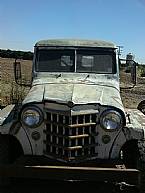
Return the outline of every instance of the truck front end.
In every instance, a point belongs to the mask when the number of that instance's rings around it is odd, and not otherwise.
[[[9,127],[6,132],[18,140],[25,156],[30,156],[34,158],[43,158],[48,169],[47,173],[47,177],[63,179],[92,180],[97,181],[101,180],[116,181],[130,181],[137,183],[139,176],[138,170],[114,169],[123,163],[122,157],[124,144],[129,141],[135,141],[135,143],[144,139],[144,127],[137,129],[131,128],[130,124],[125,112],[120,95],[119,82],[119,70],[116,52],[116,47],[112,43],[101,41],[67,40],[47,40],[36,43],[34,53],[32,85],[31,89],[16,113],[16,118],[12,121],[13,123],[3,121],[1,125],[1,133],[6,134],[4,128]],[[138,121],[134,124],[138,125]]]

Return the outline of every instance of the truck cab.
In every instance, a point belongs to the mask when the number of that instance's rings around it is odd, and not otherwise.
[[[144,138],[145,124],[144,126],[145,115],[137,109],[125,109],[121,100],[119,82],[119,63],[117,53],[117,48],[113,43],[104,41],[92,40],[66,40],[58,39],[56,40],[43,40],[36,43],[34,49],[34,53],[31,88],[22,103],[18,105],[11,105],[0,111],[0,135],[2,139],[8,138],[11,144],[6,151],[11,150],[14,154],[12,161],[14,161],[21,156],[30,156],[36,158],[45,159],[47,165],[51,165],[73,167],[110,167],[121,164],[125,164],[127,168],[137,168],[138,159],[144,162]],[[6,146],[5,139],[2,146]]]

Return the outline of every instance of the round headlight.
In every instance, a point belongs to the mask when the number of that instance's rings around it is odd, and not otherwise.
[[[114,110],[106,110],[108,111],[104,111],[101,116],[100,121],[101,126],[105,129],[108,130],[114,130],[118,129],[122,127],[122,117],[120,113]]]
[[[42,123],[43,117],[41,110],[37,107],[33,106],[31,107],[27,107],[22,111],[21,118],[22,123],[27,126],[33,128],[37,127]]]

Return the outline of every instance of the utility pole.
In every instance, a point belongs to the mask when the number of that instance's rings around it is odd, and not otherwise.
[[[119,67],[121,65],[120,60],[120,56],[123,50],[122,51],[123,46],[119,46],[121,45],[117,46],[117,51],[118,57]]]
[[[121,54],[123,50],[122,51],[123,47],[124,46],[119,46],[121,45],[117,46],[118,50],[117,48],[118,57],[118,59]]]

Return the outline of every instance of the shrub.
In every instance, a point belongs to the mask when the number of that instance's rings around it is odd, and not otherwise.
[[[138,76],[143,77],[145,77],[145,66],[143,65],[139,65],[138,68]]]

